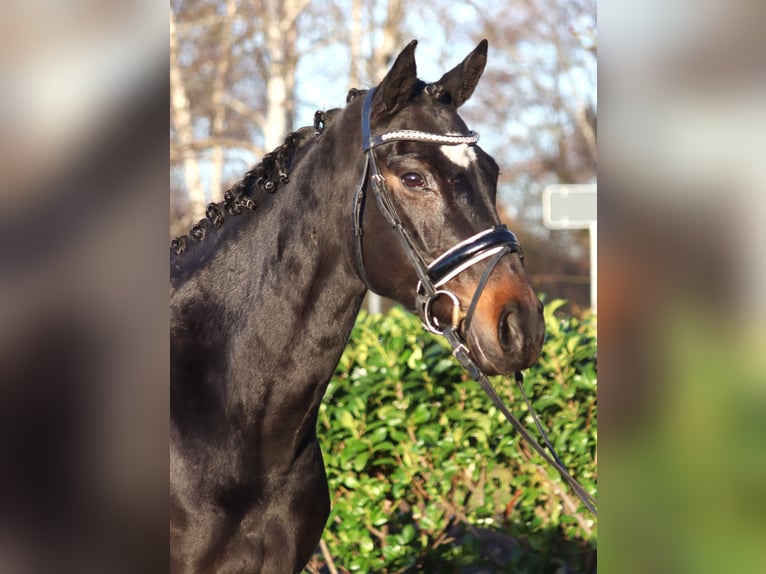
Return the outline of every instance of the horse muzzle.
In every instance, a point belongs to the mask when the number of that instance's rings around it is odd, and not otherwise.
[[[440,335],[447,327],[457,328],[478,366],[487,374],[507,374],[528,368],[539,359],[544,337],[543,306],[525,277],[522,265],[523,258],[516,236],[504,226],[497,226],[472,237],[447,251],[428,266],[428,278],[432,283],[430,297],[422,281],[418,285],[418,309],[425,328]]]
[[[538,360],[544,339],[545,327],[542,312],[542,303],[532,294],[524,297],[508,299],[503,302],[487,305],[486,311],[478,314],[467,333],[462,333],[470,348],[486,374],[507,374],[520,371],[530,367]],[[497,299],[490,290],[488,300],[493,301]],[[504,291],[500,286],[499,291]]]

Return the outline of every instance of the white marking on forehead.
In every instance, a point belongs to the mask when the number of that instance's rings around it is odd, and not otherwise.
[[[454,164],[462,168],[468,168],[471,163],[477,160],[477,156],[473,147],[467,144],[460,144],[456,145],[446,145],[440,146],[441,152]]]

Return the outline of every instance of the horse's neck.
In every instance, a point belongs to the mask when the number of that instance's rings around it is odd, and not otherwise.
[[[339,209],[339,198],[320,197],[321,190],[301,185],[295,176],[266,209],[233,217],[222,226],[231,226],[206,264],[173,293],[173,388],[175,404],[199,404],[189,411],[178,410],[172,417],[181,425],[202,418],[217,427],[258,428],[260,438],[276,440],[262,435],[278,435],[289,450],[291,438],[311,432],[323,393],[348,339],[365,290],[354,272],[351,245],[351,207]],[[329,184],[324,194],[343,193]],[[265,420],[277,422],[266,428]]]

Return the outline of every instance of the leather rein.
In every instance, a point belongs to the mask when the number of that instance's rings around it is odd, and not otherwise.
[[[479,139],[478,133],[471,131],[466,135],[446,135],[410,130],[397,130],[373,137],[370,124],[371,107],[376,88],[367,91],[362,111],[362,133],[365,168],[360,182],[356,187],[353,200],[353,222],[356,239],[355,255],[360,276],[368,289],[372,290],[365,272],[363,250],[363,217],[368,180],[381,213],[394,230],[418,277],[416,304],[423,326],[432,333],[444,336],[450,345],[454,356],[473,379],[477,381],[503,415],[539,455],[555,468],[593,515],[597,516],[596,501],[569,473],[559,458],[530,403],[523,385],[523,375],[519,372],[515,373],[515,379],[549,454],[508,409],[486,376],[474,361],[460,332],[460,302],[456,295],[443,288],[447,282],[480,261],[489,260],[475,291],[462,323],[464,333],[468,333],[476,306],[494,268],[505,254],[517,252],[523,258],[520,245],[515,235],[504,225],[497,225],[481,232],[452,247],[428,264],[399,217],[377,165],[373,151],[377,147],[396,141],[410,141],[446,145],[475,144]],[[453,303],[452,324],[442,326],[431,311],[434,300],[447,296]]]

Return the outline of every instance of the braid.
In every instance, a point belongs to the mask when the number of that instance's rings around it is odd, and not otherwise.
[[[243,178],[225,191],[223,201],[219,203],[212,202],[207,206],[204,219],[202,219],[191,228],[188,235],[184,235],[174,238],[171,243],[171,248],[176,255],[180,255],[187,250],[190,239],[200,243],[212,228],[220,228],[226,218],[226,214],[233,216],[238,215],[244,211],[255,211],[259,205],[251,196],[258,190],[269,193],[275,193],[279,186],[289,182],[289,170],[295,158],[296,152],[312,139],[315,133],[314,126],[302,128],[287,135],[284,143],[271,152],[264,155],[262,161],[246,172]],[[325,120],[329,116],[325,113]]]
[[[358,98],[361,94],[362,96],[363,91],[355,88],[351,88],[347,94],[346,98],[346,102],[347,104]]]

